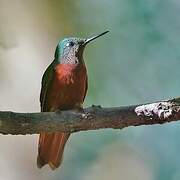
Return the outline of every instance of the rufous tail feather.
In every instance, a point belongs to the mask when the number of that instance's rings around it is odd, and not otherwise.
[[[65,145],[70,135],[69,133],[41,133],[39,139],[38,153],[37,162],[37,166],[40,168],[47,164],[49,164],[49,165],[53,170],[59,167],[62,161],[63,153]]]

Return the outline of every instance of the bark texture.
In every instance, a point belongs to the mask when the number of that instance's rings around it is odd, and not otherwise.
[[[174,99],[146,104],[127,106],[123,107],[119,107],[103,108],[99,106],[93,106],[85,109],[81,111],[74,110],[64,111],[51,112],[31,113],[18,113],[6,111],[0,111],[0,133],[5,134],[11,134],[15,135],[20,134],[37,134],[41,132],[66,132],[73,133],[78,131],[93,130],[107,128],[121,129],[126,127],[133,126],[147,125],[158,124],[162,124],[167,122],[176,121],[180,120],[180,98],[176,98]]]

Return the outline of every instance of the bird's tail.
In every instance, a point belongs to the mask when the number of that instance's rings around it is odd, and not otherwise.
[[[53,170],[59,167],[61,163],[64,149],[66,143],[70,135],[69,133],[41,133],[39,137],[38,155],[37,160],[37,166],[40,168],[44,166],[45,164],[49,164],[49,165],[51,168]]]

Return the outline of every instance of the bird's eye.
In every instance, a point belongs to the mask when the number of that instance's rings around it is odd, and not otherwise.
[[[71,46],[70,47],[74,46],[74,42],[71,41],[67,43],[67,46]]]
[[[70,46],[74,46],[74,42],[71,41],[69,44]]]

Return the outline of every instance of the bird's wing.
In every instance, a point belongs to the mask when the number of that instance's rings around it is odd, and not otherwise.
[[[86,74],[86,84],[85,91],[83,99],[83,103],[84,101],[87,93],[88,85],[88,78]]]
[[[46,164],[49,164],[50,166],[53,170],[60,166],[62,159],[64,148],[66,141],[67,141],[70,134],[68,133],[45,133],[41,132],[39,138],[38,152],[37,163],[38,167],[40,168]],[[41,110],[42,111],[49,111],[48,106],[49,108],[47,100],[48,99],[48,95],[51,89],[51,84],[53,80],[54,75],[54,71],[55,63],[54,60],[48,67],[45,72],[42,79],[42,84],[40,96]]]
[[[46,108],[46,104],[47,96],[46,98],[48,90],[49,89],[54,75],[54,71],[55,61],[53,61],[47,68],[44,74],[43,74],[41,86],[40,100],[41,108],[41,112],[43,111],[47,111]]]

